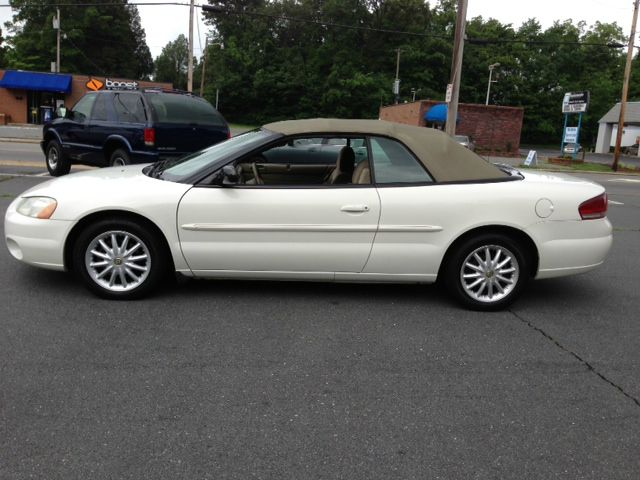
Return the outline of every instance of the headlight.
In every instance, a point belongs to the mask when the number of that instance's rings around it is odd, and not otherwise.
[[[49,219],[52,215],[57,207],[57,203],[55,199],[48,197],[28,197],[21,200],[17,207],[17,212],[23,215],[34,218],[45,219]]]

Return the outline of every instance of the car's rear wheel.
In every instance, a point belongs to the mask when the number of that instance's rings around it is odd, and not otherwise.
[[[69,173],[71,166],[70,162],[63,152],[60,143],[56,140],[50,140],[46,146],[45,153],[47,170],[51,176],[61,176]]]
[[[89,289],[101,297],[112,299],[133,299],[142,297],[152,292],[166,276],[168,253],[164,251],[163,245],[149,229],[130,220],[114,218],[100,221],[91,225],[80,234],[75,245],[73,262],[74,270]]]
[[[110,157],[109,166],[122,166],[129,165],[131,162],[130,157],[127,151],[119,148],[113,151]]]
[[[520,294],[529,278],[529,268],[525,251],[515,240],[508,236],[500,234],[483,234],[477,237],[468,239],[458,246],[449,258],[445,272],[445,283],[449,291],[458,302],[471,309],[490,311],[504,308],[513,302]]]

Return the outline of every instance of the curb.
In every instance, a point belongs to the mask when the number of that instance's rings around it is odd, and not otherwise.
[[[8,137],[6,138],[0,137],[0,142],[17,143],[35,143],[39,144],[41,140],[40,139],[30,138],[14,138]]]

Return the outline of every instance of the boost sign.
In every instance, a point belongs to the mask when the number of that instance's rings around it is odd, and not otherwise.
[[[135,81],[120,81],[114,80],[107,78],[105,81],[106,89],[111,90],[137,90],[139,84]]]

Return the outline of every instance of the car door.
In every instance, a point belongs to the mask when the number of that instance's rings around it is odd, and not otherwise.
[[[442,255],[442,245],[445,225],[450,222],[451,211],[445,207],[447,199],[443,197],[445,187],[434,185],[432,177],[410,151],[398,141],[381,137],[370,137],[372,171],[382,205],[378,231],[369,260],[363,273],[374,275],[401,275],[405,278],[412,276],[418,281],[435,279]]]
[[[88,124],[90,116],[97,94],[95,93],[88,93],[77,102],[69,113],[65,123],[64,127],[60,132],[63,148],[66,154],[72,159],[81,163],[91,163],[87,161],[95,149],[91,147],[89,135]]]
[[[87,128],[87,142],[91,150],[86,159],[86,162],[96,165],[107,165],[107,161],[103,149],[108,137],[112,132],[112,121],[110,121],[110,111],[108,103],[108,98],[111,92],[104,92],[97,94]]]
[[[379,195],[373,185],[302,185],[266,184],[262,185],[196,186],[185,194],[178,207],[177,226],[183,253],[187,262],[196,275],[209,276],[242,276],[258,278],[309,278],[332,280],[335,272],[361,272],[367,262],[377,228],[380,211]],[[301,156],[301,164],[306,163]]]

